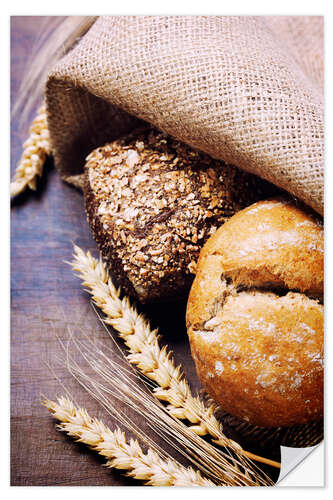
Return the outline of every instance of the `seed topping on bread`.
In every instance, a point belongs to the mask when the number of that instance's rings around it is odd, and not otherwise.
[[[195,272],[195,264],[204,241],[221,225],[237,211],[263,196],[262,190],[267,187],[267,183],[222,162],[214,160],[206,154],[197,151],[154,129],[148,129],[113,142],[95,150],[87,157],[85,191],[94,203],[87,203],[88,217],[92,225],[95,217],[99,218],[100,226],[95,235],[96,241],[112,240],[112,251],[116,253],[123,270],[141,299],[149,279],[151,294],[154,287],[158,290],[161,280],[166,279],[172,295],[176,287],[184,289],[184,279]],[[107,258],[106,245],[103,255]]]

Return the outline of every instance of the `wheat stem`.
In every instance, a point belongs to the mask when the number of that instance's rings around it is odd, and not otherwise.
[[[270,485],[271,482],[267,476],[258,471],[239,455],[235,457],[223,450],[219,450],[193,432],[182,422],[170,416],[164,407],[148,388],[143,386],[138,373],[125,364],[116,362],[106,353],[109,349],[105,343],[99,343],[95,337],[92,341],[85,333],[81,332],[85,340],[78,339],[71,333],[67,346],[61,342],[64,351],[67,369],[82,387],[118,422],[133,433],[137,435],[139,439],[165,458],[165,450],[158,445],[153,437],[159,436],[175,450],[191,462],[194,467],[216,484],[223,485]],[[130,417],[128,410],[144,420],[145,426],[152,430],[152,434],[146,432],[145,428],[137,425],[135,420]],[[63,366],[63,357],[58,360]],[[123,353],[119,361],[125,357]],[[121,406],[117,408],[117,401]]]
[[[33,190],[36,190],[37,176],[41,177],[44,164],[48,155],[50,155],[51,151],[49,133],[47,126],[45,104],[39,110],[29,129],[29,136],[23,145],[23,152],[15,173],[14,178],[10,186],[10,191],[11,197],[13,197],[24,191],[28,187]]]
[[[154,450],[149,448],[145,454],[138,441],[133,439],[127,443],[125,433],[118,428],[113,432],[102,422],[96,418],[91,418],[85,409],[75,407],[71,400],[61,396],[56,402],[47,399],[42,403],[52,413],[54,417],[61,422],[58,426],[59,430],[65,432],[70,436],[87,445],[108,460],[105,466],[127,471],[126,475],[145,482],[145,484],[153,486],[216,486],[210,480],[203,478],[199,471],[195,471],[192,467],[186,468],[175,461],[170,459],[163,460]]]
[[[107,317],[103,320],[116,330],[129,349],[128,360],[137,367],[146,376],[158,384],[153,390],[157,398],[168,403],[166,408],[172,416],[178,419],[191,421],[189,428],[199,436],[210,435],[216,444],[228,447],[237,453],[278,468],[281,467],[279,463],[252,454],[242,449],[240,445],[223,434],[222,427],[214,415],[215,405],[206,406],[198,397],[194,397],[180,367],[175,366],[170,354],[165,346],[160,349],[158,331],[151,329],[149,323],[131,304],[127,297],[120,299],[120,290],[116,289],[102,260],[95,259],[89,251],[85,253],[82,249],[74,244],[74,260],[71,264],[73,269],[79,273],[84,285],[92,296],[94,302],[103,312]]]

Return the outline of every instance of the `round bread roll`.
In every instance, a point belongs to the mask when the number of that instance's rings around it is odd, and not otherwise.
[[[190,292],[187,309],[187,326],[191,349],[198,375],[206,391],[224,410],[254,425],[265,427],[276,427],[307,423],[321,418],[323,413],[323,230],[321,222],[315,216],[283,199],[257,202],[236,214],[210,237],[201,251],[197,267],[197,273]]]
[[[273,186],[254,176],[227,165],[191,148],[156,130],[148,128],[117,140],[93,151],[86,160],[84,190],[87,214],[94,238],[97,242],[105,260],[124,292],[143,303],[175,300],[186,296],[193,281],[193,272],[201,248],[210,235],[236,212],[273,192]]]

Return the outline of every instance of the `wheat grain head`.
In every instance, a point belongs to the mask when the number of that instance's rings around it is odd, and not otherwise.
[[[13,180],[10,186],[10,191],[11,197],[13,197],[24,191],[28,187],[33,190],[36,190],[37,176],[42,176],[43,167],[47,157],[51,152],[49,132],[47,126],[45,104],[39,110],[29,129],[29,135],[23,146],[23,152],[20,160],[17,166]]]
[[[77,441],[85,444],[107,459],[106,466],[127,471],[126,475],[145,482],[146,485],[159,486],[214,486],[214,484],[192,468],[185,468],[177,462],[170,459],[163,460],[154,450],[150,449],[144,453],[138,441],[131,438],[127,443],[125,433],[118,428],[112,431],[101,421],[96,418],[92,418],[85,409],[76,407],[67,397],[61,397],[56,401],[45,400],[43,404],[60,423],[57,427],[61,431],[66,433]]]

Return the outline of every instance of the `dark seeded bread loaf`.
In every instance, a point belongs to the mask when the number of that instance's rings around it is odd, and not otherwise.
[[[216,160],[150,128],[113,142],[95,150],[88,156],[85,168],[84,190],[87,216],[94,236],[105,259],[124,292],[144,303],[156,301],[174,300],[185,296],[193,280],[196,263],[201,247],[210,235],[236,212],[256,201],[276,192],[275,188],[258,178]]]

